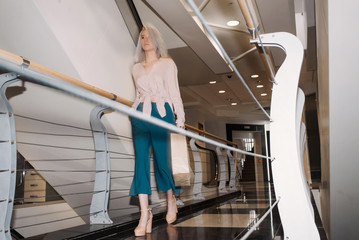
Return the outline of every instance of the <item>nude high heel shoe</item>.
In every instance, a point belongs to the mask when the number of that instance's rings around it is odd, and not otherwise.
[[[146,210],[140,210],[143,211],[148,211],[149,214],[148,217],[146,224],[146,226],[141,226],[139,225],[135,228],[134,233],[136,237],[141,236],[145,236],[146,233],[151,233],[152,231],[152,223],[153,215],[150,208]]]
[[[168,214],[167,212],[166,219],[167,223],[170,224],[176,221],[177,217],[178,210],[177,208],[177,204],[176,204],[177,202],[175,197],[173,194],[173,198],[168,200],[169,201],[173,201],[175,205],[176,209],[176,213],[174,214]]]

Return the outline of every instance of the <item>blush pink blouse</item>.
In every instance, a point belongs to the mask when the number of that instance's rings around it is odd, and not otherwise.
[[[132,69],[132,73],[136,87],[136,98],[132,108],[137,109],[140,102],[143,102],[143,113],[150,115],[151,113],[151,101],[156,102],[157,109],[161,117],[166,116],[165,103],[168,102],[177,117],[176,124],[179,127],[184,126],[185,118],[184,109],[179,89],[177,73],[178,74],[176,65],[171,58],[160,58],[147,73],[144,67],[144,62],[138,63],[135,64]]]

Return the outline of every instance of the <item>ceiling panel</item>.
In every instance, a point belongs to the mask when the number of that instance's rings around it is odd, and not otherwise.
[[[271,92],[271,84],[263,81],[259,82],[257,82],[261,80],[258,80],[250,79],[250,80],[246,82],[248,86],[257,99],[258,101],[271,99],[270,98]],[[243,85],[241,81],[237,80],[232,80],[228,79],[230,80],[224,80],[227,85],[241,101],[243,103],[247,103],[254,102],[254,100]],[[258,85],[261,84],[265,86],[262,88],[257,88],[256,86]],[[261,93],[267,93],[267,96],[263,97],[264,96],[260,96]]]
[[[239,25],[232,28],[245,32],[249,34],[247,26],[238,4],[236,0],[211,0],[203,10],[201,13],[205,19],[209,24],[215,24],[220,25],[226,27],[226,24],[228,21],[235,20],[239,21]]]
[[[154,5],[184,2],[186,0],[133,0],[142,20],[153,22],[159,29],[169,47],[169,53],[176,63],[178,68],[179,83],[185,107],[195,109],[202,112],[203,109],[216,116],[225,119],[250,120],[267,120],[267,118],[261,111],[236,75],[230,72],[215,74],[208,66],[207,59],[198,56],[196,52],[177,34],[173,32],[174,26],[172,22],[160,17],[149,8],[147,2]],[[201,13],[230,57],[235,58],[256,46],[249,44],[250,38],[246,24],[239,8],[237,0],[193,0],[198,6],[207,3]],[[256,0],[257,11],[263,25],[260,30],[264,33],[284,31],[295,34],[294,1],[282,0]],[[256,49],[234,63],[247,84],[260,103],[266,108],[270,105],[272,83],[268,81],[267,73]],[[308,72],[303,67],[300,84],[306,93],[315,91],[315,71]],[[279,66],[283,61],[285,55],[282,50],[271,48],[272,53],[275,65]],[[241,23],[233,28],[225,25],[230,20],[237,20]],[[174,9],[170,7],[166,9],[168,15],[173,15],[184,9]],[[201,42],[195,35],[186,34],[191,40]],[[251,74],[259,74],[259,78],[255,79],[250,78]],[[235,101],[239,102],[237,106],[232,106],[230,103]],[[218,94],[220,89],[226,90],[225,94]],[[257,84],[264,84],[263,88],[257,88]],[[214,80],[218,83],[213,85],[208,82]],[[267,96],[259,96],[265,92]]]
[[[160,31],[163,36],[167,46],[169,49],[174,48],[183,47],[187,46],[184,41],[175,34],[167,24],[154,13],[142,0],[133,0],[137,10],[142,22],[149,22],[156,26]]]
[[[185,88],[181,87],[180,88],[181,96],[183,103],[191,104],[192,105],[196,103],[196,104],[198,103],[199,104],[200,102],[197,97],[196,99],[193,95],[189,94],[186,90],[185,92]]]
[[[186,9],[182,2],[177,0],[146,0],[146,3],[155,11],[159,18],[163,19],[171,28],[188,46],[192,48],[195,53],[203,60],[214,73],[224,73],[232,71],[227,62],[219,52],[214,44],[212,39],[202,29],[202,28],[195,19]]]
[[[236,31],[221,28],[215,27],[211,27],[212,30],[230,58],[232,58],[237,57],[237,56],[242,54],[248,50],[254,47],[255,46],[250,44],[250,35],[247,33]]]
[[[233,102],[237,102],[237,98],[236,97],[228,86],[222,82],[222,83],[211,84],[201,85],[194,85],[189,87],[191,90],[197,94],[207,102],[215,107],[222,106],[230,106],[232,101]],[[225,93],[219,93],[220,89],[225,91]]]
[[[193,50],[188,47],[184,47],[182,48],[170,49],[169,52],[170,55],[174,60],[177,65],[178,70],[179,84],[181,86],[192,85],[203,84],[207,83],[212,80],[219,80],[220,76],[213,73],[209,68],[193,51]]]

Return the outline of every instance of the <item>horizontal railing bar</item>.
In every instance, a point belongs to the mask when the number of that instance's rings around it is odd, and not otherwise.
[[[120,159],[125,160],[123,159],[129,160],[133,160],[136,158],[134,157],[112,157],[111,155],[111,159]]]
[[[91,183],[96,181],[94,180],[88,180],[90,181],[82,182],[75,182],[64,184],[56,185],[52,185],[53,188],[62,187],[77,185],[86,184]]]
[[[74,150],[87,151],[91,151],[95,152],[95,150],[93,149],[78,148],[62,146],[58,146],[43,144],[34,143],[26,142],[16,142],[19,144],[30,145],[35,146],[48,147],[52,148],[67,149]]]
[[[134,154],[122,153],[123,152],[109,151],[107,152],[113,154],[118,154],[128,156],[134,156]]]
[[[132,176],[123,176],[117,177],[113,177],[109,178],[112,180],[117,179],[129,178],[133,178],[134,175],[130,175]]]
[[[227,143],[232,145],[237,146],[237,144],[230,141],[217,136],[199,129],[194,127],[187,124],[185,124],[185,127],[189,129],[197,132],[201,134],[209,136],[216,139]]]
[[[66,124],[57,123],[48,121],[35,118],[26,116],[19,115],[17,114],[13,114],[17,117],[20,117],[26,119],[28,119],[34,121],[50,124],[60,126],[66,127],[73,128],[81,130],[83,130],[91,132],[92,130],[88,128],[86,128],[75,126],[70,125]],[[1,49],[0,52],[1,54]]]
[[[101,193],[107,191],[105,190],[98,190],[100,191],[95,191],[81,192],[71,193],[54,195],[50,195],[36,196],[24,198],[16,198],[13,200],[23,200],[42,198],[52,198],[62,196],[60,197],[67,196],[71,196],[85,194],[96,194]]]
[[[128,170],[111,170],[111,172],[132,172],[134,171]],[[149,172],[152,173],[154,172]]]
[[[86,161],[90,160],[93,161],[97,159],[94,158],[73,158],[69,159],[25,159],[24,161],[28,162],[37,161]]]
[[[124,210],[133,209],[138,208],[136,209],[140,208],[137,206],[133,206],[135,207],[126,207],[120,208],[110,209],[109,212],[115,211],[119,211]],[[151,205],[152,210],[154,208],[155,208],[154,205]],[[155,205],[157,208],[158,206],[157,205],[159,204]]]
[[[19,169],[15,171],[21,172],[25,171],[29,171],[46,172],[91,172],[98,173],[108,171],[106,170],[66,170],[68,169],[60,170],[44,169]]]
[[[266,158],[266,156],[258,154],[247,152],[210,139],[204,137],[189,131],[179,128],[176,126],[153,117],[144,114],[129,107],[122,104],[119,104],[107,98],[94,93],[75,85],[69,83],[55,77],[47,75],[41,72],[38,72],[32,69],[22,67],[18,65],[0,58],[0,68],[4,69],[10,72],[14,72],[18,74],[27,80],[32,82],[51,87],[56,89],[61,90],[70,94],[100,105],[108,107],[114,110],[130,116],[166,129],[172,132],[181,134],[215,146],[230,150],[231,151],[240,153],[257,157]]]
[[[24,58],[11,53],[0,49],[0,59],[16,65],[25,69],[25,68],[45,75],[54,78],[59,79],[71,84],[82,88],[99,95],[118,102],[128,106],[132,106],[133,102],[128,100],[124,98],[119,97],[114,94],[95,87],[91,85],[70,77],[52,70],[33,62],[27,60],[25,61],[29,62],[28,66],[24,66]],[[186,127],[201,133],[209,136],[214,137],[219,140],[227,142],[229,144],[236,146],[237,144],[211,134],[204,131],[196,128],[187,124],[185,124]],[[38,119],[33,119],[36,120]],[[71,127],[73,126],[68,126]]]
[[[60,136],[71,137],[78,137],[87,138],[91,138],[94,136],[90,135],[82,135],[66,134],[51,133],[41,132],[24,131],[18,130],[20,131],[15,131],[18,133],[22,133],[38,135],[42,135],[57,136],[62,137]]]
[[[1,58],[10,62],[20,65],[24,68],[26,68],[32,70],[36,72],[40,72],[46,75],[51,76],[58,79],[62,79],[62,80],[82,88],[90,91],[97,94],[110,99],[113,99],[118,102],[124,104],[129,105],[132,103],[131,102],[127,100],[117,96],[114,94],[103,90],[73,78],[58,72],[54,71],[36,63],[31,61],[26,60],[27,64],[25,66],[24,62],[24,58],[0,49],[0,54]]]

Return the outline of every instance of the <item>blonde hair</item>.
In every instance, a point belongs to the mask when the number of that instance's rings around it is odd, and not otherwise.
[[[138,41],[135,53],[135,59],[136,63],[141,62],[145,60],[145,54],[140,42],[141,36],[142,31],[147,30],[150,39],[153,45],[153,46],[156,50],[157,56],[158,58],[163,57],[168,57],[167,49],[164,41],[161,34],[156,27],[149,23],[144,23],[141,31],[138,38]]]

